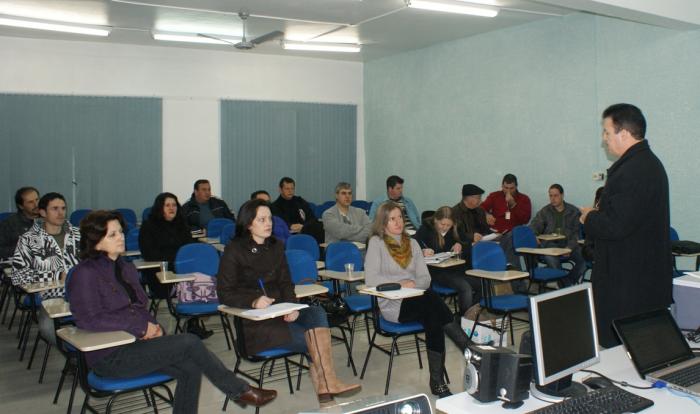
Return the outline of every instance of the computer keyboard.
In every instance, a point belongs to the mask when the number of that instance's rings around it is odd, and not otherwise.
[[[696,364],[660,377],[660,379],[666,382],[684,387],[689,387],[694,385],[700,383],[700,364]]]
[[[611,386],[591,391],[585,394],[567,399],[561,402],[550,405],[530,412],[540,414],[617,414],[633,412],[638,412],[647,408],[655,404],[651,400],[644,398],[615,386]]]

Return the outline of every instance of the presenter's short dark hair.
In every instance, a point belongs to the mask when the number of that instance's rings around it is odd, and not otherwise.
[[[602,114],[602,119],[610,118],[615,128],[615,132],[618,132],[623,129],[628,131],[635,139],[640,140],[645,139],[646,127],[646,121],[644,116],[640,109],[633,105],[624,103],[620,103],[609,106]]]

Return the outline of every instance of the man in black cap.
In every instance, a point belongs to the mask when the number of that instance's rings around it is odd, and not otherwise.
[[[462,201],[453,207],[453,211],[455,219],[455,225],[461,237],[463,237],[465,242],[468,241],[474,243],[478,242],[485,235],[491,233],[486,220],[486,214],[484,210],[479,207],[481,203],[481,197],[485,190],[473,184],[465,184],[462,188]]]
[[[487,222],[485,210],[479,208],[484,190],[473,184],[465,184],[462,188],[462,201],[453,207],[453,211],[455,216],[455,224],[461,237],[466,241],[471,241],[473,244],[479,241],[486,235],[492,233]],[[507,232],[499,241],[505,255],[509,268],[520,269],[520,264],[518,259],[515,255],[512,245],[512,237],[511,232]],[[513,284],[514,290],[521,291],[525,289],[524,284],[520,283]]]

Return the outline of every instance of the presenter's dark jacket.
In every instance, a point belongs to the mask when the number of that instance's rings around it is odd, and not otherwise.
[[[251,308],[254,300],[263,295],[257,279],[262,279],[267,296],[275,299],[275,303],[290,302],[297,302],[290,276],[284,250],[284,244],[273,237],[267,238],[263,244],[258,244],[250,238],[237,237],[226,246],[220,262],[217,278],[217,292],[220,303],[237,308]],[[287,324],[282,317],[269,320],[259,321],[242,320],[246,350],[249,355],[291,342],[291,335]]]
[[[599,210],[590,212],[585,222],[585,238],[593,237],[595,244],[594,264],[592,278],[599,336],[601,345],[608,347],[616,345],[618,341],[611,327],[612,320],[657,308],[668,307],[672,300],[672,258],[670,246],[669,191],[667,175],[661,162],[652,152],[647,141],[643,140],[627,150],[608,170],[608,178],[601,199]]]

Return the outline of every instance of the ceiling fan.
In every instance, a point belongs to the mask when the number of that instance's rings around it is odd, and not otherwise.
[[[236,44],[225,39],[210,35],[199,33],[196,35],[203,37],[217,40],[231,44],[236,48],[240,50],[248,50],[252,49],[258,45],[265,42],[279,38],[284,36],[284,32],[278,30],[267,33],[250,40],[248,40],[246,36],[247,32],[247,20],[250,14],[246,11],[242,11],[237,13],[243,24],[243,33],[241,41]]]

